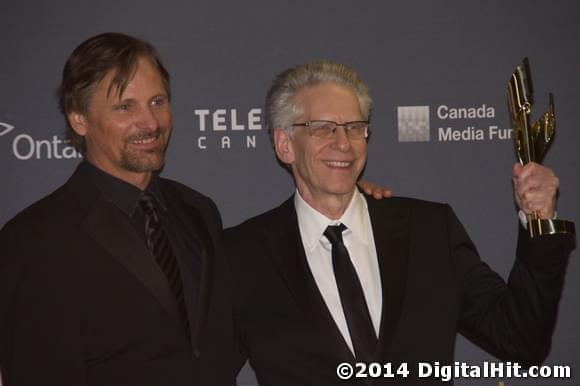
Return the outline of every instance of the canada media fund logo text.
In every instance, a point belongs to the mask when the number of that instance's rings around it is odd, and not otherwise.
[[[500,128],[495,121],[496,115],[494,107],[483,104],[478,106],[464,107],[455,107],[442,104],[435,108],[435,119],[431,120],[431,106],[397,106],[398,142],[427,142],[434,140],[441,142],[450,142],[512,140],[512,129]],[[432,126],[437,129],[432,131]]]

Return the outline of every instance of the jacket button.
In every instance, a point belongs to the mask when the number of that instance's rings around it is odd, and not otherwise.
[[[200,351],[198,347],[195,348],[193,353],[195,358],[199,359],[200,355]]]

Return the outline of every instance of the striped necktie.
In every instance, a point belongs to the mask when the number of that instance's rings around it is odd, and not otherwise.
[[[189,337],[189,322],[185,305],[185,301],[182,282],[179,268],[172,248],[167,235],[160,221],[156,208],[154,197],[149,192],[144,192],[139,202],[139,204],[145,216],[145,231],[147,246],[149,250],[155,258],[157,263],[164,273],[171,290],[176,299],[182,323]]]

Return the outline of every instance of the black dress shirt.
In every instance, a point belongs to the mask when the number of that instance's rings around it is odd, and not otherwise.
[[[138,236],[146,247],[145,222],[145,216],[138,203],[143,193],[141,189],[109,174],[85,160],[80,166],[89,174],[91,180],[102,193],[104,197],[116,206],[119,210],[123,212]],[[159,183],[157,174],[153,174],[145,191],[149,192],[155,198],[158,214],[169,239],[179,265],[180,270],[184,269],[183,262],[188,259],[194,266],[195,289],[198,290],[200,281],[201,264],[198,246],[187,237],[171,204],[167,199]],[[197,299],[198,292],[190,295],[186,297],[190,299]],[[153,259],[153,255],[148,257]]]

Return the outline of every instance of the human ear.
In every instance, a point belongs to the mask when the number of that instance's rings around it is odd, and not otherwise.
[[[87,121],[84,115],[78,112],[71,112],[67,114],[68,121],[73,130],[80,136],[86,136],[88,129]]]
[[[280,128],[276,128],[274,131],[274,146],[276,154],[279,160],[285,164],[291,165],[295,160],[295,158],[292,144],[291,135],[287,129]]]

